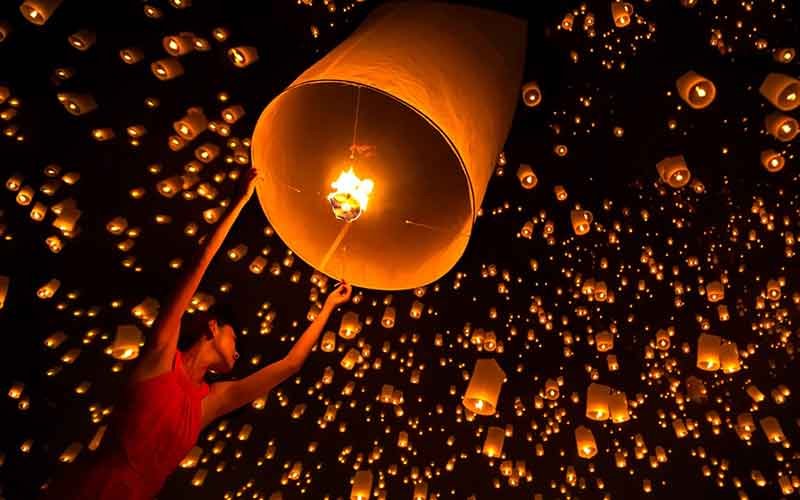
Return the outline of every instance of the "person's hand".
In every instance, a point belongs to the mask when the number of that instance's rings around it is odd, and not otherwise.
[[[352,286],[344,282],[342,282],[329,294],[325,301],[325,306],[330,310],[332,310],[339,305],[346,302],[350,299],[352,292]]]
[[[240,176],[238,190],[239,197],[247,201],[253,193],[255,188],[256,182],[260,180],[261,178],[255,168],[251,167]]]

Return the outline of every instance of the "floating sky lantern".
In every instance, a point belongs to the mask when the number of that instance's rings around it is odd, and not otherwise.
[[[477,360],[465,394],[463,398],[463,403],[465,407],[471,411],[480,415],[493,415],[495,411],[501,388],[505,378],[505,373],[493,358]]]
[[[766,76],[758,91],[774,106],[782,111],[791,111],[800,106],[800,81],[787,75],[779,73],[771,73]]]
[[[25,0],[20,6],[20,10],[26,20],[36,25],[42,25],[46,22],[63,0]]]
[[[679,78],[676,83],[677,89],[681,98],[694,109],[702,109],[710,105],[716,97],[716,87],[712,81],[700,75],[693,71],[688,71]]]
[[[463,252],[510,125],[520,87],[526,39],[526,23],[510,16],[474,8],[440,3],[398,3],[379,6],[355,33],[304,73],[266,107],[257,122],[252,143],[252,161],[264,180],[256,185],[260,204],[274,229],[296,254],[324,273],[360,287],[388,290],[409,289],[435,281],[451,268]],[[441,30],[444,24],[458,29]],[[493,67],[490,75],[481,68]]]

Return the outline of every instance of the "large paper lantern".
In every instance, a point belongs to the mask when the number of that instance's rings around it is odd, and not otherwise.
[[[257,184],[258,199],[274,230],[296,254],[325,274],[361,287],[386,290],[408,289],[431,283],[451,269],[464,251],[490,177],[509,130],[521,82],[527,30],[525,22],[504,14],[468,7],[438,3],[399,2],[379,6],[351,36],[307,70],[269,104],[258,119],[252,142],[252,161],[265,181]]]

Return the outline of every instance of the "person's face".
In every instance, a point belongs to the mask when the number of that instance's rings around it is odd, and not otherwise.
[[[211,367],[215,372],[222,373],[230,372],[233,368],[238,355],[236,351],[236,335],[233,329],[230,325],[217,323],[215,319],[210,324],[214,337],[213,344],[220,358],[217,364]]]

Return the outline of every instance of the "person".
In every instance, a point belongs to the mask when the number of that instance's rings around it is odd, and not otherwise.
[[[240,212],[252,194],[258,177],[252,168],[244,175],[236,200],[201,247],[161,310],[153,325],[152,333],[132,373],[120,408],[114,411],[111,422],[98,450],[86,460],[74,465],[78,470],[71,470],[44,489],[44,498],[95,500],[141,500],[154,498],[169,475],[194,446],[202,429],[218,418],[268,393],[276,386],[300,370],[333,310],[351,297],[352,288],[343,282],[328,295],[321,311],[284,357],[239,380],[205,383],[207,372],[226,373],[231,371],[237,359],[235,323],[228,306],[213,306],[206,311],[194,313],[182,326],[182,318],[208,266]],[[178,349],[180,336],[190,339],[183,351]]]

